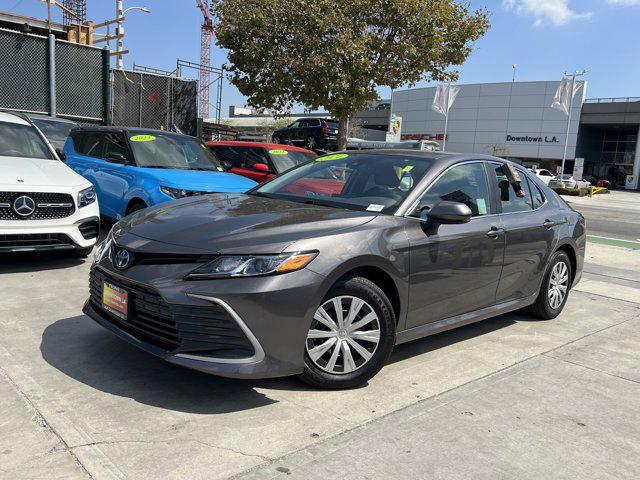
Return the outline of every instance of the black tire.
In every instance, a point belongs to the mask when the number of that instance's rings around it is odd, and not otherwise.
[[[126,211],[126,215],[129,215],[136,212],[144,209],[148,207],[144,202],[135,200],[128,207]]]
[[[276,144],[280,144],[282,143],[281,139],[278,135],[274,135],[272,138],[272,143]]]
[[[316,139],[314,135],[310,135],[306,138],[305,143],[305,148],[310,149],[308,150],[313,150],[317,147],[317,143]]]
[[[94,248],[92,245],[91,247],[81,248],[75,248],[75,249],[71,251],[71,256],[75,257],[76,258],[87,258],[92,252]]]
[[[308,348],[305,348],[305,364],[304,371],[299,377],[306,383],[316,388],[329,389],[344,389],[353,388],[364,384],[381,370],[389,358],[395,344],[396,320],[393,308],[385,293],[374,283],[364,277],[350,277],[335,284],[330,290],[322,301],[321,306],[336,296],[348,296],[364,300],[369,308],[376,314],[380,332],[379,342],[371,357],[353,371],[349,373],[336,374],[328,372],[317,366],[309,355]]]
[[[537,298],[534,304],[529,307],[529,311],[535,316],[542,319],[548,320],[556,318],[562,311],[568,298],[570,291],[572,278],[572,269],[570,260],[567,254],[563,251],[557,251],[550,258],[547,269],[543,278],[542,284]],[[566,266],[567,275],[566,292],[562,301],[556,308],[552,307],[549,297],[550,284],[552,280],[552,274],[557,264],[562,263]]]

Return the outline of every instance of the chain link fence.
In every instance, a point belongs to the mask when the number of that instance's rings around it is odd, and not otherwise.
[[[168,130],[174,125],[187,135],[195,135],[197,127],[197,82],[190,80],[155,74],[117,70],[113,70],[113,102],[112,121],[113,125]]]
[[[107,119],[108,91],[108,57],[105,51],[97,48],[15,31],[0,29],[0,109],[16,110],[29,113],[55,114],[85,123],[105,123]]]

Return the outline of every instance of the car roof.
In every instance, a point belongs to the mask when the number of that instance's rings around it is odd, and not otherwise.
[[[230,146],[251,147],[255,147],[269,149],[280,149],[290,151],[294,151],[306,153],[314,153],[313,151],[290,145],[289,145],[261,142],[239,141],[210,141],[204,143],[208,146]]]
[[[329,155],[337,154],[360,155],[398,155],[418,157],[437,161],[441,163],[453,164],[465,161],[477,160],[494,161],[505,163],[510,163],[517,166],[522,166],[505,159],[485,154],[476,154],[436,151],[425,151],[410,149],[381,149],[379,150],[373,149],[371,150],[347,150],[336,152],[330,152]]]
[[[195,138],[184,134],[163,130],[134,127],[114,126],[81,126],[74,129],[75,132],[116,132],[118,133],[132,131],[139,132],[143,134],[153,134],[157,135],[161,134],[166,135]]]
[[[18,114],[13,112],[4,111],[0,111],[0,122],[12,123],[22,125],[30,125],[28,121]]]
[[[75,121],[68,119],[60,117],[54,117],[49,115],[39,114],[27,114],[27,115],[32,121],[35,120],[42,120],[53,121],[61,123],[66,123],[74,125],[79,125]]]

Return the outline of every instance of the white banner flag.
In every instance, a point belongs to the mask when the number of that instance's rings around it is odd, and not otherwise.
[[[455,100],[461,88],[455,86],[447,85],[438,85],[436,91],[432,106],[433,110],[447,117],[449,111]]]
[[[568,76],[564,76],[555,94],[551,107],[560,111],[568,117],[571,103],[575,95],[582,85],[581,82],[575,82],[572,92],[572,81]]]

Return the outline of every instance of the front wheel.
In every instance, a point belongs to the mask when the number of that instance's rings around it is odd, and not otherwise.
[[[566,253],[562,251],[558,251],[553,254],[550,260],[542,283],[540,291],[535,303],[530,308],[532,313],[536,316],[542,319],[552,319],[557,317],[562,311],[566,303],[571,285],[572,272],[571,271],[571,263]]]
[[[275,135],[274,137],[273,135],[272,142],[275,144],[281,144],[282,142],[281,137],[277,135]]]
[[[381,370],[388,359],[394,346],[396,321],[393,309],[386,295],[377,285],[365,278],[359,277],[352,277],[335,285],[325,297],[315,313],[307,335],[305,349],[305,368],[300,377],[303,381],[315,387],[330,389],[352,388],[364,384]]]

